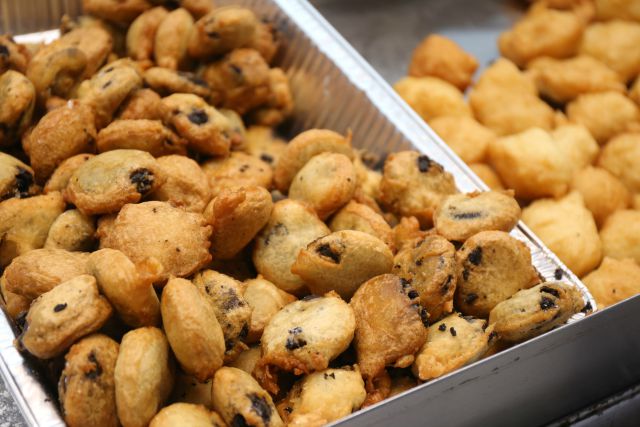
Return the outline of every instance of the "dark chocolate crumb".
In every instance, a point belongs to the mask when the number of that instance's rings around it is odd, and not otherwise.
[[[141,194],[145,194],[150,191],[154,182],[154,174],[149,170],[144,168],[140,168],[133,171],[130,175],[130,181],[136,185],[136,191]]]
[[[482,247],[478,246],[471,251],[467,258],[470,263],[477,266],[482,262]]]
[[[337,264],[340,263],[340,254],[334,251],[329,244],[321,244],[316,248],[316,252],[322,256],[329,258],[334,262]]]
[[[207,114],[204,110],[200,109],[193,109],[189,115],[187,116],[189,120],[193,123],[197,125],[201,125],[208,122],[209,118]]]
[[[465,212],[461,213],[457,213],[453,214],[454,219],[458,220],[469,219],[473,219],[481,217],[483,215],[479,212]]]
[[[465,303],[470,305],[474,303],[477,300],[478,296],[477,294],[473,293],[468,293],[464,300]]]
[[[556,306],[555,302],[551,299],[543,296],[540,301],[540,306],[542,310],[547,310],[556,307]]]
[[[61,303],[63,304],[58,304],[53,308],[54,312],[59,312],[65,310],[67,306],[67,303]]]
[[[420,171],[421,172],[428,172],[429,169],[431,165],[431,161],[429,157],[425,155],[422,155],[417,158],[417,164]]]
[[[443,332],[446,331],[447,328],[445,323],[443,323],[439,325],[438,330]]]
[[[540,292],[542,292],[550,294],[558,298],[560,297],[559,292],[555,289],[551,288],[547,286],[543,286],[542,288],[541,286]]]
[[[231,427],[251,427],[246,421],[244,417],[240,414],[235,414],[231,421]]]
[[[274,160],[272,156],[268,154],[264,153],[260,155],[260,158],[261,160],[266,162],[267,163],[272,164]]]
[[[559,268],[557,268],[554,272],[554,276],[555,280],[561,280],[563,276],[563,271]]]
[[[335,373],[331,373],[331,374],[324,373],[324,378],[325,380],[330,378],[335,379]]]
[[[408,294],[407,294],[410,299],[414,299],[419,297],[419,293],[415,290],[414,291],[413,289],[409,291]]]
[[[455,329],[453,328],[455,327],[450,327],[450,329],[449,330],[452,336],[455,337],[457,336],[457,333]]]
[[[251,410],[257,414],[263,421],[265,426],[268,426],[271,419],[271,407],[267,401],[263,396],[259,396],[255,393],[249,393],[247,396],[251,402]]]
[[[90,371],[85,373],[85,377],[91,380],[94,380],[101,375],[103,371],[101,366],[99,362],[96,357],[95,352],[91,351],[88,356],[88,361],[93,364],[94,364],[94,368]]]

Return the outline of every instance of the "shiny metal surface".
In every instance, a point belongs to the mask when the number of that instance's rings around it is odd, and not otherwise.
[[[345,133],[350,128],[354,134],[354,145],[385,155],[392,151],[414,148],[424,152],[440,163],[455,176],[458,187],[464,191],[487,188],[394,92],[384,81],[326,21],[305,1],[283,0],[254,0],[240,1],[218,0],[216,4],[237,3],[247,4],[278,27],[285,43],[279,62],[289,75],[296,104],[294,118],[284,131],[288,137],[310,127],[323,127]],[[545,385],[556,393],[557,381],[532,371],[531,378],[513,374],[528,372],[532,366],[539,367],[555,361],[576,363],[581,376],[589,377],[588,364],[577,363],[576,354],[567,360],[567,351],[586,351],[590,342],[584,331],[600,317],[594,315],[571,326],[566,326],[525,343],[358,413],[343,422],[352,425],[388,425],[390,418],[408,421],[408,425],[422,425],[421,418],[429,413],[442,422],[454,416],[463,424],[477,414],[486,421],[499,414],[489,411],[518,397],[530,396]],[[12,346],[14,335],[6,318],[0,315],[0,372],[22,411],[28,424],[36,426],[63,426],[55,407],[26,363]],[[524,225],[520,224],[512,234],[529,245],[536,268],[549,281],[561,270],[564,279],[579,287],[587,304],[596,305],[585,287],[560,262]],[[44,25],[34,28],[26,23],[30,16],[26,5],[42,2],[16,0],[0,0],[2,11],[7,13],[7,4],[19,3],[9,14],[25,14],[13,19],[26,20],[23,26],[7,21],[3,13],[1,33],[11,28],[44,30],[56,27],[66,0],[51,1],[47,12],[41,10],[32,12],[40,25],[40,13],[54,13]],[[462,411],[444,412],[456,405],[477,400],[480,395],[494,392],[494,388],[500,389],[493,404]],[[524,412],[529,422],[563,414],[557,405],[550,405],[537,416]],[[570,375],[564,379],[574,387],[576,379]],[[581,313],[571,318],[570,323],[583,318]],[[559,376],[557,366],[547,369]],[[72,13],[77,5],[77,1],[70,6]]]

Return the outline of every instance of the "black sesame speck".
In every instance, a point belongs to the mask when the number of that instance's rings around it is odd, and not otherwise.
[[[438,330],[443,332],[446,331],[447,328],[445,323],[443,323],[439,325]]]
[[[450,327],[449,332],[450,330],[450,334],[454,337],[458,336],[457,335],[457,333],[455,329],[453,328],[455,327]]]
[[[431,165],[431,160],[428,156],[424,155],[422,155],[417,158],[417,164],[420,171],[421,172],[428,172],[429,169]]]
[[[53,308],[54,312],[59,312],[65,310],[67,306],[67,303],[61,303],[63,304],[58,304]]]

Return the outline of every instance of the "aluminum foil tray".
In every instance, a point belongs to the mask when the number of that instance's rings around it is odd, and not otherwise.
[[[402,101],[384,81],[306,0],[217,0],[216,4],[244,4],[275,24],[282,35],[284,45],[277,62],[289,75],[296,106],[294,117],[283,131],[289,137],[309,128],[327,128],[342,132],[353,130],[355,147],[365,148],[382,156],[394,151],[412,148],[426,153],[453,174],[461,192],[487,188],[415,113]],[[598,317],[579,313],[569,320],[567,325],[368,408],[334,424],[359,426],[388,425],[393,421],[406,425],[458,425],[479,425],[478,421],[490,421],[491,425],[509,425],[516,421],[523,425],[534,425],[551,420],[585,403],[584,398],[563,397],[564,406],[547,402],[545,406],[534,411],[526,407],[508,406],[527,398],[537,403],[546,394],[563,393],[579,379],[589,378],[591,370],[586,364],[570,367],[582,354],[568,355],[575,351],[592,350],[586,333],[598,326],[592,320]],[[0,371],[8,388],[16,400],[28,424],[35,426],[64,426],[55,404],[38,380],[38,375],[13,347],[14,331],[6,316],[0,315]],[[17,34],[16,40],[35,42],[52,39],[58,35],[56,28],[63,12],[75,17],[80,11],[79,0],[0,0],[0,32]],[[560,276],[580,289],[585,303],[595,308],[595,302],[586,288],[521,222],[512,234],[530,247],[535,267],[547,281]],[[621,314],[608,309],[606,319]]]

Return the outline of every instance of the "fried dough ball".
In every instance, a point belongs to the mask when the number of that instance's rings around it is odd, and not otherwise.
[[[628,258],[619,260],[605,256],[601,264],[598,268],[582,278],[583,283],[585,284],[596,301],[599,309],[607,307],[640,293],[640,266],[632,259]]]
[[[394,213],[404,216],[415,216],[423,227],[431,226],[433,213],[444,197],[457,192],[453,176],[444,170],[442,166],[431,159],[426,155],[413,151],[402,151],[390,154],[385,162],[383,176],[380,186],[380,200],[382,204]]]
[[[462,91],[464,91],[470,84],[474,73],[478,66],[477,60],[471,55],[466,52],[455,42],[445,37],[436,34],[432,34],[422,40],[420,44],[414,49],[408,71],[408,76],[417,77],[433,76],[447,81]]]
[[[314,211],[300,202],[288,199],[274,203],[270,219],[255,240],[252,257],[255,266],[258,272],[281,289],[289,293],[298,294],[303,293],[305,286],[304,281],[298,275],[291,273],[291,267],[295,262],[301,249],[305,248],[309,243],[320,237],[330,234],[330,230],[316,215]]]
[[[213,228],[211,251],[214,257],[218,259],[229,259],[235,256],[248,245],[268,221],[273,208],[273,204],[270,193],[264,187],[252,186],[226,189],[219,193],[208,205],[204,215],[208,222]]]
[[[135,60],[147,63],[151,63],[154,51],[155,36],[158,28],[163,19],[168,15],[168,11],[163,7],[155,7],[146,11],[141,14],[132,22],[127,31],[126,40],[126,47],[127,55]]]
[[[280,41],[275,27],[272,23],[264,22],[264,18],[260,23],[259,21],[254,33],[252,40],[249,42],[248,47],[257,50],[270,65],[272,63],[278,51],[280,45]]]
[[[477,120],[482,124],[492,130],[498,135],[508,135],[524,131],[533,127],[538,127],[548,130],[552,128],[554,116],[553,109],[537,97],[537,91],[531,77],[519,71],[513,63],[506,59],[500,58],[488,68],[484,72],[471,92],[469,97],[470,105]]]
[[[86,253],[76,252],[70,252],[60,249],[50,249],[44,248],[29,251],[15,258],[10,265],[6,267],[3,276],[5,280],[5,286],[8,291],[18,294],[28,299],[32,300],[49,291],[64,282],[78,276],[90,273],[87,265],[88,257]]]
[[[164,334],[160,329],[152,327],[145,327],[129,331],[123,336],[114,370],[115,386],[115,395],[118,417],[121,423],[127,427],[143,427],[147,425],[160,409],[170,394],[173,384],[173,365],[168,342]]]
[[[56,248],[71,251],[90,251],[93,247],[95,243],[95,220],[91,217],[85,215],[76,209],[71,209],[61,214],[50,227],[44,246],[44,248]]]
[[[584,125],[591,133],[594,138],[601,144],[605,144],[608,140],[640,123],[640,111],[636,105],[624,95],[617,92],[602,92],[600,93],[586,94],[578,97],[567,106],[567,115],[570,121]]]
[[[268,392],[263,389],[251,375],[237,368],[224,367],[216,372],[212,386],[212,400],[214,409],[219,413],[227,424],[231,426],[285,427]]]
[[[591,56],[599,60],[618,73],[623,82],[628,82],[640,73],[640,52],[636,48],[640,42],[640,23],[618,20],[613,21],[593,23],[586,28],[578,53]]]
[[[80,275],[62,283],[34,300],[27,315],[25,327],[19,341],[28,352],[41,359],[46,359],[54,357],[62,353],[77,340],[100,329],[112,314],[112,308],[105,298],[99,294],[95,278],[89,275]]]
[[[262,334],[265,327],[273,316],[285,306],[290,303],[296,300],[295,296],[283,291],[260,275],[258,277],[245,282],[245,287],[244,298],[248,304],[252,309],[251,320],[246,341],[250,343],[258,342]],[[261,352],[258,351],[258,357]]]
[[[504,190],[504,186],[495,170],[489,165],[484,163],[473,163],[468,165],[471,170],[492,190],[495,191]]]
[[[584,24],[580,16],[570,11],[563,11],[533,6],[528,13],[511,28],[499,36],[498,43],[501,54],[519,66],[523,67],[531,60],[541,56],[546,56],[556,58],[564,58],[572,56],[576,51],[581,40],[584,29]]]
[[[94,125],[94,114],[91,108],[80,102],[73,101],[68,103],[63,107],[53,110],[40,119],[35,127],[23,137],[23,147],[28,156],[38,182],[44,182],[65,159],[80,153],[91,152],[95,150],[96,129]]]
[[[128,97],[121,105],[118,112],[117,117],[123,120],[136,120],[140,119],[153,120],[166,120],[169,115],[167,108],[162,102],[161,98],[157,93],[150,89],[139,89],[132,92]]]
[[[376,379],[385,375],[385,366],[408,367],[414,362],[414,355],[422,346],[427,339],[426,314],[422,316],[417,297],[406,294],[410,286],[405,286],[400,278],[389,273],[374,278],[361,285],[352,298],[350,304],[355,314],[355,344],[359,366],[369,394],[374,393],[376,388]]]
[[[581,125],[573,124],[564,124],[556,127],[550,134],[558,147],[566,156],[570,161],[572,175],[586,167],[594,163],[599,151],[599,146],[586,127]]]
[[[273,127],[280,124],[292,114],[294,107],[293,97],[288,78],[282,69],[278,68],[271,68],[269,71],[269,91],[268,98],[265,104],[250,112],[249,116],[249,120],[258,125],[269,126]]]
[[[352,200],[335,214],[331,220],[329,226],[333,232],[344,230],[353,230],[367,233],[381,240],[394,252],[395,246],[393,231],[389,225],[382,216],[366,205]]]
[[[162,184],[151,194],[151,199],[168,202],[173,206],[182,208],[190,212],[202,213],[211,198],[211,194],[207,177],[198,164],[193,160],[185,156],[179,155],[170,155],[157,158],[157,162],[163,175],[167,180]]]
[[[216,316],[222,328],[225,342],[225,360],[233,359],[238,353],[246,348],[242,341],[248,333],[252,309],[244,298],[244,284],[228,276],[213,270],[202,270],[195,275],[193,282],[200,292],[210,303],[214,309]]]
[[[87,215],[113,213],[117,212],[125,205],[129,203],[137,203],[144,196],[153,191],[163,184],[165,179],[157,162],[149,153],[138,150],[131,150],[119,149],[102,153],[90,159],[79,167],[74,172],[65,191],[65,199],[77,206],[80,211]]]
[[[121,252],[113,249],[101,249],[89,255],[87,269],[96,278],[99,289],[107,298],[124,323],[135,328],[143,326],[154,326],[160,324],[160,303],[153,287],[153,282],[162,271],[162,267],[156,259],[146,259],[136,265],[125,255]]]
[[[595,58],[584,55],[580,55],[573,58],[562,60],[546,57],[542,57],[530,62],[527,69],[532,71],[538,89],[542,95],[558,103],[568,102],[583,94],[610,91],[624,93],[625,87],[617,73]]]
[[[366,393],[363,381],[356,364],[355,368],[347,367],[339,369],[329,369],[311,374],[296,382],[285,399],[278,404],[278,408],[288,426],[309,427],[319,427],[346,416],[359,409],[365,401]]]
[[[293,302],[287,305],[274,315],[264,329],[261,340],[262,356],[256,368],[256,377],[267,390],[275,394],[279,391],[275,376],[278,369],[292,372],[297,375],[326,369],[331,361],[348,348],[353,338],[356,325],[354,310],[334,292],[321,297],[314,297]]]
[[[258,158],[268,164],[274,167],[285,150],[287,146],[285,141],[275,136],[271,127],[254,125],[246,129],[244,144],[248,154]]]
[[[216,8],[198,20],[190,34],[188,45],[188,54],[197,59],[205,60],[212,57],[226,53],[249,44],[257,31],[258,19],[252,10],[240,7],[230,6]]]
[[[573,192],[558,200],[546,199],[537,200],[523,210],[522,219],[543,242],[578,276],[582,276],[596,267],[602,258],[603,251],[595,222],[591,213],[585,206],[582,196],[578,192]]]
[[[640,211],[636,210],[619,210],[610,215],[605,222],[600,232],[600,237],[604,254],[606,256],[617,259],[631,258],[640,264]]]
[[[521,290],[510,298],[497,305],[491,312],[489,319],[489,324],[494,326],[494,330],[501,339],[507,342],[517,342],[532,338],[566,322],[571,316],[581,310],[584,305],[583,297],[575,286],[559,282],[547,282],[529,289]]]
[[[98,133],[97,138],[97,149],[99,153],[120,149],[133,149],[147,152],[155,157],[173,154],[186,154],[186,140],[178,137],[174,132],[162,125],[161,121],[153,120],[139,119],[137,120],[116,120],[112,122]]]
[[[0,307],[4,308],[10,319],[16,320],[21,316],[25,316],[30,307],[31,300],[20,295],[9,291],[6,288],[6,280],[3,274],[0,278]]]
[[[213,305],[200,292],[197,287],[187,280],[178,278],[171,278],[163,289],[161,301],[161,312],[166,335],[173,352],[184,371],[194,376],[197,380],[202,381],[212,378],[215,372],[222,366],[225,347],[223,332],[217,319]]]
[[[107,20],[113,21],[117,23],[128,23],[134,20],[140,14],[151,7],[151,3],[146,0],[83,0],[82,6],[84,12],[98,17]]]
[[[44,193],[48,194],[52,192],[63,192],[66,188],[70,179],[78,168],[87,161],[95,156],[92,154],[79,154],[68,158],[59,165],[47,181],[44,187]]]
[[[274,176],[274,183],[276,188],[285,195],[298,171],[313,157],[324,152],[330,152],[344,154],[350,159],[354,159],[354,153],[351,146],[351,133],[344,136],[332,131],[324,129],[310,129],[299,134],[288,143],[275,165]]]
[[[326,152],[312,157],[299,171],[294,178],[289,189],[289,198],[296,200],[300,200],[314,209],[320,218],[324,220],[352,199],[356,188],[356,174],[353,164],[347,156],[338,153]]]
[[[212,91],[211,100],[214,105],[225,108],[231,109],[242,115],[253,109],[267,103],[269,96],[269,66],[258,52],[252,49],[240,48],[232,51],[219,61],[209,64],[202,72],[202,77],[209,85]]]
[[[121,209],[112,225],[108,228],[106,233],[99,233],[101,248],[111,248],[121,250],[133,263],[138,263],[149,257],[154,257],[164,266],[164,271],[159,278],[160,283],[167,280],[171,276],[184,277],[192,274],[208,263],[211,259],[208,249],[210,244],[211,227],[206,225],[204,217],[200,214],[188,212],[164,202],[152,201],[138,204],[128,204]]]
[[[489,129],[485,127],[472,118],[464,116],[443,116],[434,119],[428,123],[431,127],[465,163],[469,163],[484,162],[489,144],[496,138],[494,133]]]
[[[52,224],[65,209],[65,203],[60,193],[53,192],[46,195],[36,196],[25,199],[19,199],[13,198],[0,202],[0,243],[0,266],[5,267],[16,257],[29,251],[43,247]]]
[[[172,11],[162,19],[156,30],[154,44],[154,55],[157,65],[164,68],[175,70],[184,68],[188,59],[187,56],[187,47],[190,35],[194,25],[193,17],[183,8],[179,8]]]
[[[20,139],[31,123],[32,116],[36,101],[36,96],[35,89],[32,82],[28,78],[16,71],[9,70],[1,74],[0,72],[0,147],[11,146]]]
[[[640,7],[637,2],[630,0],[596,0],[595,2],[596,14],[597,18],[604,21],[614,19],[620,19],[640,21]]]
[[[539,277],[531,262],[531,254],[529,248],[522,242],[502,231],[482,231],[467,239],[463,245],[456,253],[456,260],[459,266],[456,292],[455,297],[455,305],[463,314],[486,318],[491,310],[499,303],[507,299],[520,290],[528,288],[539,282]]]
[[[623,134],[614,138],[605,145],[600,154],[597,164],[608,171],[619,179],[632,193],[640,193],[640,132]]]
[[[405,282],[411,285],[412,289],[407,295],[411,298],[418,297],[421,305],[425,309],[432,322],[453,310],[453,298],[456,287],[458,266],[455,257],[455,247],[443,237],[436,235],[431,235],[416,240],[411,244],[406,244],[396,255],[394,259],[393,272]]]
[[[14,157],[4,153],[0,152],[0,201],[12,198],[27,198],[37,194],[39,189],[34,182],[34,173],[32,168]]]
[[[533,199],[548,196],[559,197],[566,193],[571,179],[572,165],[569,158],[556,142],[552,138],[549,133],[539,128],[533,128],[527,131],[510,136],[499,138],[489,147],[489,158],[492,165],[506,186],[515,190],[516,198]]]
[[[0,35],[0,49],[3,53],[0,57],[0,74],[4,73],[8,70],[12,69],[24,74],[26,70],[30,57],[29,53],[22,44],[16,43],[10,35]]]
[[[617,210],[621,209],[625,209],[630,205],[631,199],[631,195],[621,181],[605,169],[589,166],[574,175],[571,185],[571,189],[579,192],[583,197],[585,206],[590,210],[599,228],[603,225],[607,217]]]
[[[168,123],[176,130],[177,134],[186,139],[192,149],[207,155],[220,155],[224,156],[228,154],[231,146],[231,122],[221,113],[197,95],[176,93],[162,99],[162,103],[170,113]]]
[[[171,427],[183,425],[193,427],[225,427],[226,425],[220,416],[216,412],[210,411],[204,406],[190,403],[174,403],[161,409],[155,417],[150,422],[149,427]]]
[[[450,83],[437,77],[405,77],[394,84],[394,89],[409,105],[414,110],[427,122],[442,116],[471,116],[471,112],[469,107],[466,103],[460,90]]]
[[[262,187],[268,190],[272,188],[273,171],[269,164],[255,157],[239,151],[234,151],[227,158],[210,159],[202,164],[202,169],[208,178],[212,196],[216,197],[222,192],[228,189],[240,187]]]
[[[334,290],[344,299],[348,301],[361,284],[374,277],[383,274],[390,273],[393,265],[393,254],[387,245],[379,239],[369,234],[358,231],[348,230],[335,232],[315,240],[299,251],[296,261],[291,267],[291,272],[301,277],[313,295],[320,295]]]
[[[415,375],[424,381],[436,378],[478,360],[488,351],[491,338],[492,328],[487,328],[486,320],[463,317],[458,313],[453,313],[440,321],[431,325],[428,329],[427,341],[417,355],[412,368]]]
[[[434,213],[434,226],[437,232],[449,240],[462,241],[481,231],[495,230],[508,232],[516,225],[521,213],[519,205],[513,197],[513,192],[477,192],[447,196],[439,206]]]
[[[83,339],[71,347],[65,358],[65,365],[58,383],[58,394],[64,420],[69,427],[78,427],[92,425],[110,427],[115,427],[119,425],[116,407],[114,370],[119,351],[119,344],[105,335],[99,334],[94,334]]]

